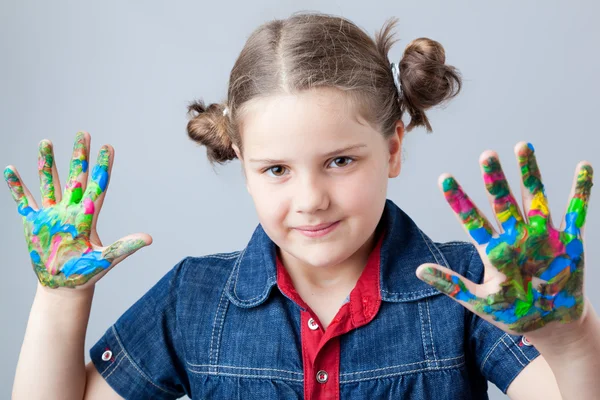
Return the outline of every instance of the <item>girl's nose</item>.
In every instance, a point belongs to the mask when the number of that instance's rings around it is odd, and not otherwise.
[[[329,195],[327,185],[325,181],[316,177],[306,176],[299,181],[293,196],[293,203],[297,212],[304,213],[313,213],[319,210],[327,209],[329,205]]]

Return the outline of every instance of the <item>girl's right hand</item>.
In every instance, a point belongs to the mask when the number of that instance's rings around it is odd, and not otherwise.
[[[59,191],[55,193],[55,187],[61,188],[55,164],[52,143],[45,139],[40,142],[38,164],[43,208],[39,209],[30,192],[22,182],[16,169],[11,164],[4,170],[4,175],[23,220],[25,235],[33,267],[41,285],[51,288],[89,288],[118,263],[139,249],[152,243],[152,239],[148,234],[140,233],[126,236],[107,247],[103,247],[96,230],[97,218],[101,208],[108,185],[115,150],[109,145],[103,146],[99,151],[96,165],[92,171],[91,180],[88,185],[88,166],[90,135],[86,132],[78,132],[75,141],[68,179],[63,196]]]

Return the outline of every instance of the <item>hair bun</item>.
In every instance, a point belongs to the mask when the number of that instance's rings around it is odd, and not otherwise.
[[[217,103],[212,103],[207,108],[202,100],[197,100],[188,105],[188,113],[191,117],[187,125],[187,132],[190,139],[207,148],[207,156],[210,162],[224,163],[237,157],[232,147],[232,142],[228,133],[228,124],[229,118],[224,115],[225,106]]]
[[[431,39],[422,37],[412,41],[407,45],[400,63],[400,79],[402,86],[404,107],[411,116],[411,121],[405,130],[410,131],[414,126],[425,125],[428,132],[432,130],[424,111],[436,105],[446,102],[454,97],[461,91],[461,78],[460,73],[455,67],[445,64],[445,50],[439,42]]]

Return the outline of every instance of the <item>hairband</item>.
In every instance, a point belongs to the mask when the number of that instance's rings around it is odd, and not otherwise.
[[[392,62],[391,64],[391,68],[394,82],[396,88],[400,99],[401,97],[402,99],[403,92],[400,81],[400,73],[399,66],[396,64]]]
[[[403,93],[401,86],[401,84],[399,80],[400,72],[399,68],[397,64],[392,62],[391,64],[391,68],[395,87],[396,87],[399,97],[400,98],[402,97]],[[229,110],[227,106],[226,106],[223,111],[223,116],[227,115]]]

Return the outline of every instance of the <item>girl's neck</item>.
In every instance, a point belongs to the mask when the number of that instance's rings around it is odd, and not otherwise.
[[[376,243],[376,230],[358,250],[354,254],[344,261],[336,265],[324,267],[315,267],[307,264],[279,248],[277,250],[282,263],[289,275],[294,285],[294,287],[301,297],[306,300],[302,294],[323,295],[342,292],[348,294],[355,286],[361,274]]]

